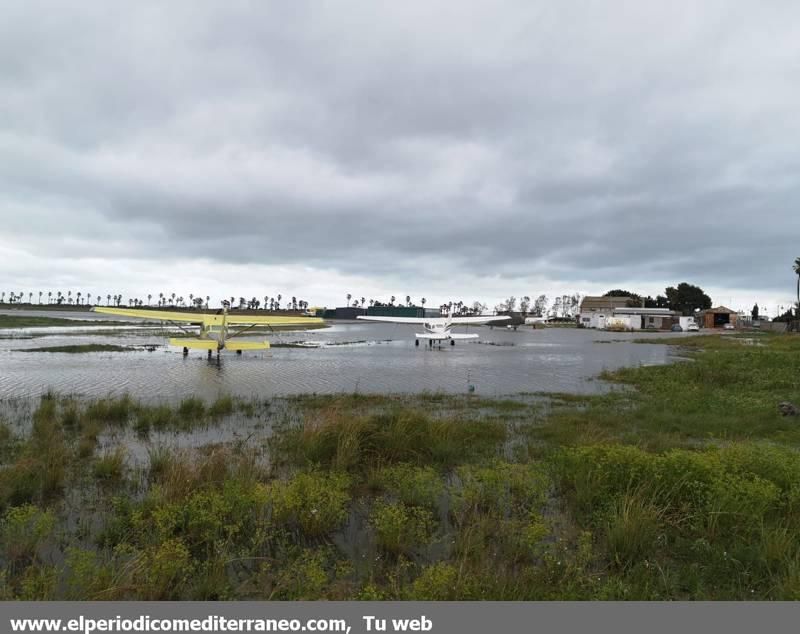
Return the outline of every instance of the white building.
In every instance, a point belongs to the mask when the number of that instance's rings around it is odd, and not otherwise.
[[[625,297],[587,297],[582,304],[578,322],[580,326],[599,329],[639,330],[648,329],[669,330],[673,324],[678,323],[678,312],[663,308],[653,308],[631,307],[632,299]]]

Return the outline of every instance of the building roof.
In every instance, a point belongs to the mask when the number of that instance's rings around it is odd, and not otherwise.
[[[737,312],[730,309],[724,306],[719,306],[701,311],[702,314],[737,314]]]
[[[583,298],[580,309],[581,312],[587,312],[601,310],[611,310],[615,308],[621,308],[626,307],[631,303],[635,301],[630,297],[625,297],[587,296]]]
[[[629,307],[623,307],[619,308],[614,308],[614,314],[630,314],[641,315],[664,316],[673,316],[678,314],[678,312],[665,308],[651,308]]]

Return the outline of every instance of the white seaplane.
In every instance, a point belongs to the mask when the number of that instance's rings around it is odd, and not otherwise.
[[[207,350],[210,359],[213,351],[231,350],[240,354],[245,350],[265,350],[270,348],[269,341],[236,340],[235,338],[257,327],[277,327],[320,325],[324,324],[323,319],[312,317],[241,315],[231,315],[225,307],[216,313],[205,313],[107,307],[97,307],[90,309],[95,312],[134,318],[171,324],[191,336],[184,338],[169,338],[169,345],[182,347],[184,356],[192,349]],[[183,324],[190,325],[199,325],[199,335],[194,331],[186,329]]]
[[[424,333],[416,333],[415,345],[419,346],[420,340],[427,340],[430,347],[434,346],[434,342],[450,341],[450,345],[455,345],[456,340],[478,339],[479,335],[475,333],[454,333],[450,331],[454,326],[463,325],[480,325],[492,322],[510,320],[511,316],[483,316],[455,317],[451,313],[448,317],[430,318],[417,318],[359,315],[357,319],[368,321],[401,324],[422,325]]]

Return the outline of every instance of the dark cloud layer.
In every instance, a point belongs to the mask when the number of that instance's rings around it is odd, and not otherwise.
[[[420,280],[434,260],[440,279],[453,272],[524,279],[526,270],[564,287],[613,284],[617,279],[655,289],[685,278],[721,289],[756,289],[778,293],[791,283],[790,262],[799,254],[800,92],[800,9],[793,2],[749,3],[418,2],[242,2],[12,3],[0,26],[0,246],[20,250],[32,258],[127,258],[151,269],[168,258],[204,258],[231,264],[305,265],[363,277]]]

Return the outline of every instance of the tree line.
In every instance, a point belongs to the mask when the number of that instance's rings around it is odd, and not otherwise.
[[[579,293],[558,295],[551,300],[543,293],[534,299],[526,294],[519,299],[519,303],[517,307],[517,297],[511,296],[495,306],[495,311],[499,314],[505,314],[517,312],[521,313],[523,317],[527,316],[546,317],[557,319],[570,319],[575,317],[578,313],[583,296]]]
[[[113,306],[175,308],[191,307],[197,309],[209,309],[211,296],[190,293],[185,296],[174,293],[147,293],[146,299],[134,297],[124,298],[122,294],[95,294],[69,291],[65,294],[60,291],[53,293],[40,291],[37,295],[39,305],[80,306],[96,306],[100,305]],[[232,296],[221,298],[220,304],[227,307],[256,310],[260,309],[273,311],[278,310],[306,310],[310,304],[306,301],[293,296],[282,305],[283,294],[273,296],[265,295],[262,300],[256,297],[249,298]],[[28,302],[25,302],[26,293],[10,291],[11,292],[0,291],[0,304],[34,304],[34,292],[27,293]]]

